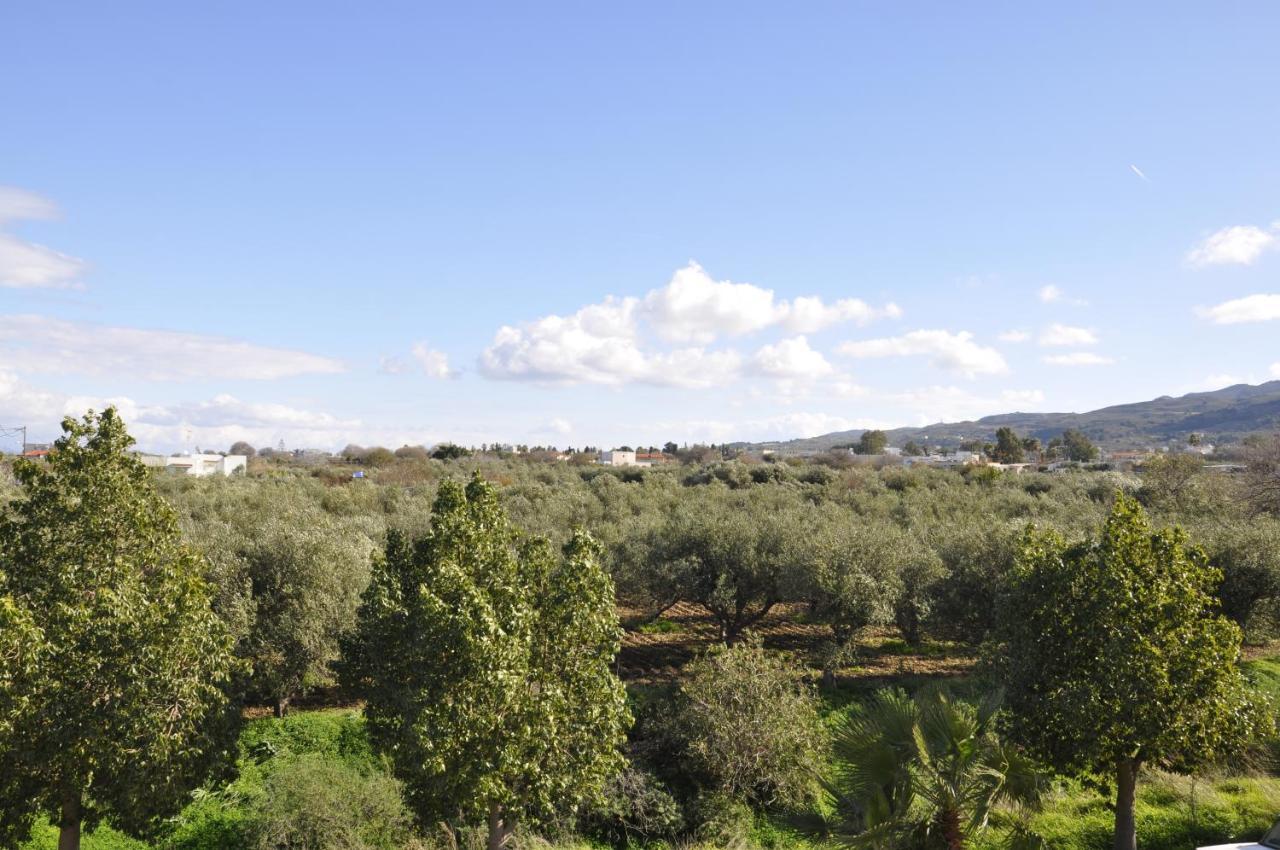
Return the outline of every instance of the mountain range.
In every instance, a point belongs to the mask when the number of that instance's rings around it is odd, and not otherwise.
[[[968,440],[993,441],[997,428],[1011,427],[1021,436],[1035,436],[1044,442],[1068,429],[1079,429],[1102,448],[1110,450],[1139,449],[1184,440],[1192,433],[1202,434],[1208,443],[1231,443],[1249,434],[1280,429],[1280,380],[1254,385],[1240,384],[1213,391],[1193,393],[1177,397],[1163,396],[1147,401],[1107,407],[1084,413],[1003,413],[965,422],[939,423],[921,427],[904,427],[886,431],[890,445],[899,447],[912,440],[923,446],[953,446]],[[800,452],[821,451],[857,441],[863,430],[848,430],[788,441],[750,444],[754,448],[769,448]]]

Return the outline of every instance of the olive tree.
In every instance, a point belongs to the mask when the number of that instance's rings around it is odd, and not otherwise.
[[[234,714],[224,691],[236,667],[230,637],[212,609],[201,557],[181,543],[175,513],[154,491],[147,469],[127,451],[133,443],[114,408],[62,422],[63,433],[45,462],[21,461],[14,468],[23,492],[0,513],[0,842],[12,847],[25,838],[38,814],[47,813],[60,823],[59,850],[78,849],[82,822],[92,827],[101,817],[135,835],[149,832],[181,806],[187,794],[227,760],[234,738]]]
[[[1140,770],[1148,765],[1186,771],[1239,745],[1258,721],[1247,700],[1245,681],[1239,666],[1240,630],[1220,613],[1213,597],[1220,575],[1179,528],[1153,531],[1139,503],[1120,494],[1098,539],[1069,545],[1056,534],[1028,531],[1002,617],[1003,653],[997,658],[1006,676],[1010,734],[1047,762],[1064,772],[1109,774],[1117,785],[1114,850],[1136,850],[1135,797]]]
[[[604,782],[622,766],[621,746],[630,720],[623,687],[611,668],[621,640],[611,581],[600,565],[600,547],[584,532],[574,533],[558,558],[546,539],[522,539],[510,525],[491,486],[476,477],[465,488],[447,480],[438,491],[429,534],[411,544],[398,534],[391,534],[360,608],[356,632],[347,643],[341,674],[347,687],[366,702],[367,729],[374,748],[389,756],[415,814],[425,824],[488,821],[490,850],[504,848],[517,822],[536,824],[598,795]]]
[[[651,530],[647,555],[650,576],[670,584],[680,599],[700,604],[708,610],[718,626],[722,641],[731,644],[741,639],[744,631],[767,616],[777,604],[787,599],[795,576],[803,572],[813,554],[811,537],[805,533],[809,517],[792,502],[754,497],[751,492],[726,494],[708,489],[697,502],[687,501],[671,513],[665,522]]]

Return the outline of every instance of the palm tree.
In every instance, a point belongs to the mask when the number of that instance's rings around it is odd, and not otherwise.
[[[930,688],[912,698],[899,689],[880,690],[863,710],[850,715],[836,735],[835,750],[840,767],[831,789],[845,818],[836,833],[853,846],[884,850],[937,847],[962,850],[970,839],[986,827],[991,813],[998,804],[1007,803],[1028,809],[1036,804],[1046,779],[1024,755],[998,741],[992,725],[1000,700],[998,693],[977,706],[952,700],[942,689]],[[1021,828],[1014,831],[1016,847],[1036,846],[1035,836]]]

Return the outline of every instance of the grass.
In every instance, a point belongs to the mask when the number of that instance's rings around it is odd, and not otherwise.
[[[240,739],[240,776],[227,787],[198,793],[156,844],[136,841],[105,826],[83,836],[83,850],[233,850],[243,847],[251,819],[268,786],[271,773],[304,758],[329,760],[361,772],[380,771],[383,764],[370,750],[359,713],[349,708],[299,712],[284,719],[266,718],[249,721]],[[1150,771],[1140,782],[1137,814],[1139,850],[1189,850],[1199,846],[1257,839],[1280,814],[1280,778],[1268,775],[1217,775],[1189,778]],[[1030,824],[1052,850],[1107,850],[1114,820],[1109,798],[1079,781],[1060,781],[1039,812],[1032,814]],[[823,850],[837,845],[803,834],[783,818],[760,814],[743,826],[741,837],[729,843],[740,850]],[[1266,656],[1245,663],[1257,691],[1280,705],[1280,656]],[[824,721],[832,727],[870,692],[862,684],[824,694]],[[1006,837],[1011,815],[1002,812],[974,846],[974,850],[997,850]],[[57,828],[42,823],[21,850],[56,850]],[[567,839],[553,843],[535,840],[526,843],[533,850],[585,850],[592,845],[582,839]],[[969,677],[951,681],[953,693],[962,698],[978,697],[979,684]],[[642,701],[657,696],[658,689],[632,688],[632,700]],[[910,690],[925,681],[895,683]]]

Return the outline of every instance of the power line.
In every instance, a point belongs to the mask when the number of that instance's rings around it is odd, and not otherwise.
[[[21,435],[21,446],[19,454],[25,454],[27,449],[27,426],[0,426],[0,438],[10,437],[14,436]]]

